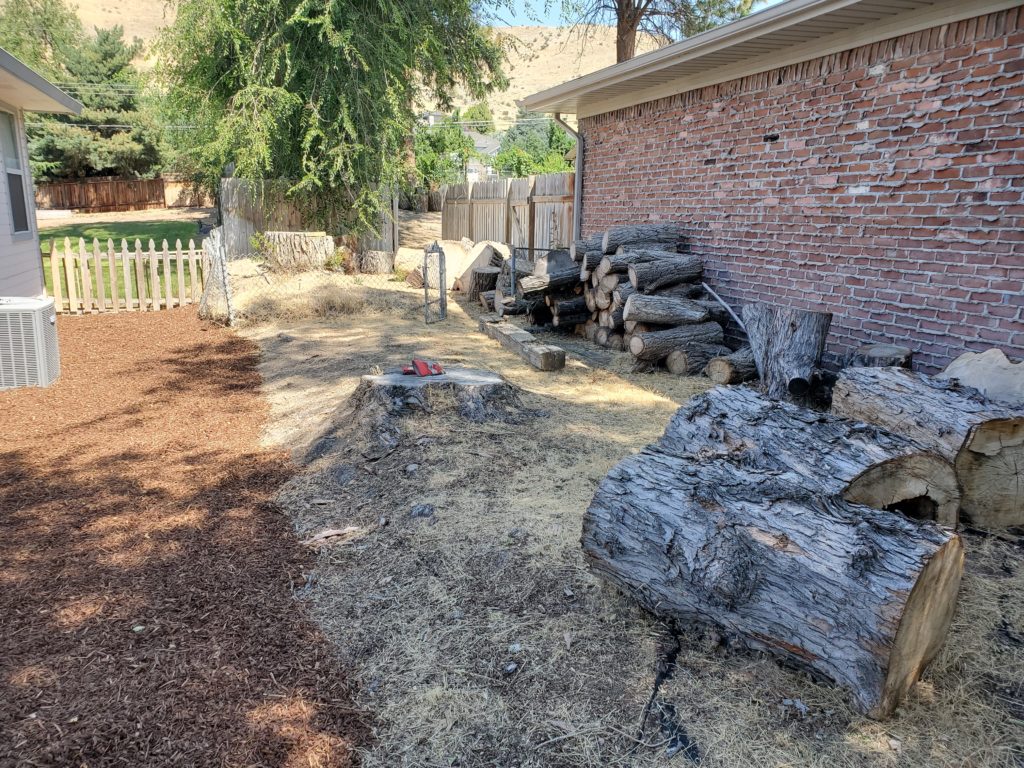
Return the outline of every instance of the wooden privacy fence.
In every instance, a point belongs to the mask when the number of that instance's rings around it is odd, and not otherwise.
[[[107,312],[159,310],[196,303],[202,294],[207,267],[203,250],[190,240],[186,249],[178,240],[172,250],[164,240],[159,250],[151,239],[146,250],[138,239],[132,249],[124,239],[118,249],[110,239],[104,246],[95,238],[90,249],[81,237],[76,247],[65,237],[63,250],[53,246],[48,257],[42,257],[48,292],[53,298],[58,312],[74,314]]]
[[[86,212],[99,212],[140,210],[166,207],[164,179],[125,179],[112,177],[60,182],[41,183],[36,186],[35,198],[37,207],[43,209],[74,209]]]
[[[511,246],[544,249],[568,246],[572,238],[574,173],[570,172],[513,179],[502,179],[463,184],[449,185],[442,210],[442,239],[458,240],[464,237],[474,241],[491,240],[507,243]]]

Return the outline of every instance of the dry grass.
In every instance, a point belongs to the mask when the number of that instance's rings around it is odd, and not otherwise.
[[[590,576],[578,544],[581,518],[599,480],[614,463],[657,437],[677,405],[706,385],[703,380],[628,373],[628,356],[567,343],[606,367],[596,368],[575,355],[560,374],[540,374],[475,331],[471,320],[456,306],[448,323],[426,327],[414,317],[349,317],[337,322],[258,327],[248,331],[264,348],[263,374],[273,413],[267,441],[307,455],[317,436],[334,431],[342,440],[316,444],[307,472],[291,481],[279,498],[302,536],[328,528],[354,528],[339,544],[321,547],[310,608],[362,685],[358,700],[377,717],[376,742],[363,756],[366,766],[652,766],[686,764],[686,754],[705,766],[1011,765],[1020,760],[1024,659],[1024,571],[1019,548],[972,538],[961,608],[945,651],[897,718],[881,725],[852,713],[843,694],[765,659],[726,652],[694,629],[685,630],[674,674],[662,684],[638,744],[641,715],[651,695],[657,666],[671,642],[663,627]],[[524,412],[541,411],[513,429],[502,423],[469,424],[441,404],[406,421],[406,435],[398,451],[369,462],[344,404],[362,373],[396,364],[414,355],[496,370],[521,389]],[[410,518],[411,506],[435,504],[434,519]],[[800,700],[808,712],[781,705],[784,699]]]

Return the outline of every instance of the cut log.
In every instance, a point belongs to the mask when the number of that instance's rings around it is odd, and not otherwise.
[[[709,314],[706,308],[692,300],[635,293],[626,300],[623,315],[624,319],[667,325],[675,325],[699,323],[709,320]]]
[[[482,291],[479,296],[479,301],[484,310],[488,312],[494,311],[495,290],[489,290],[487,291]]]
[[[595,342],[598,333],[600,329],[600,327],[594,319],[590,319],[585,323],[584,330],[584,337],[591,342]]]
[[[713,358],[707,362],[705,372],[709,379],[716,384],[723,385],[743,382],[757,377],[757,371],[752,351],[750,347],[745,346],[737,351]]]
[[[615,253],[619,246],[634,243],[660,243],[674,246],[685,239],[684,229],[680,225],[670,222],[660,222],[635,225],[614,226],[605,231],[602,239],[601,248],[605,254]]]
[[[571,256],[568,249],[553,249],[545,253],[538,255],[534,263],[533,274],[540,275],[575,269],[575,263]]]
[[[598,318],[599,326],[613,329],[622,329],[624,324],[623,319],[623,311],[607,309],[600,312]]]
[[[392,274],[394,271],[395,257],[395,252],[376,250],[368,250],[358,254],[358,268],[360,273],[365,274]]]
[[[573,241],[570,245],[570,255],[574,261],[578,262],[582,259],[582,254],[588,251],[595,251],[600,252],[603,238],[603,232],[599,232],[588,237]]]
[[[621,276],[618,274],[607,274],[599,280],[598,290],[602,290],[610,294],[615,290],[620,283]]]
[[[669,259],[676,258],[678,254],[667,251],[657,251],[647,249],[643,250],[631,250],[618,254],[603,256],[597,267],[593,269],[593,273],[600,280],[612,274],[619,274],[626,275],[630,266],[635,264],[644,263],[661,259]]]
[[[714,625],[726,634],[732,644],[762,651],[851,690],[855,707],[875,718],[889,717],[939,649],[952,619],[963,568],[963,547],[959,536],[945,528],[831,497],[814,495],[776,475],[723,457],[695,459],[676,455],[658,443],[619,463],[602,481],[584,517],[582,545],[592,568],[655,614],[676,620]]]
[[[530,307],[530,302],[510,296],[505,296],[501,290],[496,289],[494,300],[494,311],[500,317],[526,314]]]
[[[590,312],[583,311],[583,312],[560,314],[554,316],[552,320],[552,325],[557,328],[564,330],[571,329],[577,325],[585,323],[590,317]]]
[[[588,286],[584,288],[583,296],[587,307],[591,312],[596,312],[598,309],[596,302],[596,290]]]
[[[699,280],[703,272],[703,265],[700,258],[692,255],[678,255],[670,259],[662,259],[631,265],[628,269],[629,280],[635,289],[644,293],[651,293],[667,287],[681,283]]]
[[[643,250],[652,250],[670,253],[678,253],[678,244],[643,241],[620,245],[614,253],[619,254],[630,251]]]
[[[716,387],[696,397],[675,414],[661,441],[665,449],[675,454],[696,459],[714,455],[729,456],[743,466],[776,473],[782,482],[799,486],[813,493],[840,496],[849,502],[902,513],[915,519],[932,520],[951,528],[956,528],[961,496],[951,461],[903,436],[875,427],[822,413],[787,402],[773,401],[749,387]]]
[[[520,292],[523,297],[541,294],[560,288],[571,286],[579,283],[579,273],[576,268],[541,275],[528,275],[519,279],[518,283]]]
[[[849,368],[842,371],[833,389],[832,412],[846,418],[877,425],[905,436],[953,462],[962,491],[961,511],[966,519],[979,528],[990,529],[1024,525],[1024,410],[1011,409],[992,402],[974,390],[897,368]]]
[[[675,285],[658,288],[657,290],[647,292],[660,296],[696,299],[704,295],[704,291],[699,283],[681,283]]]
[[[893,367],[912,368],[912,352],[909,348],[890,344],[870,344],[861,346],[854,352],[849,355],[846,363],[847,367]]]
[[[965,353],[949,364],[945,370],[935,377],[941,379],[956,379],[963,385],[977,389],[989,399],[1011,407],[1024,408],[1024,361],[1012,363],[1001,349],[991,348],[981,353]]]
[[[586,282],[601,263],[603,256],[599,251],[587,251],[581,258],[579,262],[580,266],[580,282]]]
[[[470,301],[477,301],[481,292],[495,290],[501,269],[497,267],[486,266],[488,267],[477,267],[472,270],[467,289],[467,294]]]
[[[810,391],[814,372],[820,362],[832,317],[831,313],[807,311],[765,303],[749,303],[742,308],[742,315],[759,374],[769,397],[779,399],[790,396],[803,397]]]
[[[613,302],[612,292],[606,291],[596,287],[594,295],[595,297],[594,301],[595,305],[598,310],[606,310],[610,308]]]
[[[672,373],[677,375],[696,376],[703,372],[708,362],[718,356],[731,354],[729,348],[719,344],[708,344],[694,343],[672,351],[666,358],[665,363],[667,369]]]
[[[724,326],[728,324],[731,319],[728,310],[715,300],[702,298],[697,298],[693,300],[708,312],[709,319],[713,320]],[[655,295],[661,295],[660,293]]]
[[[480,319],[480,330],[491,338],[497,340],[500,344],[518,355],[540,371],[552,371],[564,368],[565,362],[565,351],[558,347],[539,343],[533,335],[508,323],[502,322],[490,322]]]
[[[552,314],[557,317],[565,315],[576,315],[583,314],[589,316],[590,312],[587,307],[584,296],[558,299],[552,302]]]
[[[625,307],[625,303],[632,294],[636,292],[630,283],[620,283],[612,293],[612,302],[611,306],[616,309]]]
[[[672,351],[694,343],[721,344],[723,339],[722,327],[716,323],[706,322],[657,331],[638,333],[634,331],[628,350],[639,359],[653,361],[664,359]]]
[[[537,301],[531,303],[528,311],[526,315],[527,322],[532,326],[543,326],[551,324],[553,320],[553,314],[551,308],[543,302]]]

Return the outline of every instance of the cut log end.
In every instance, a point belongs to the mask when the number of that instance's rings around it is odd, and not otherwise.
[[[954,464],[962,485],[964,513],[976,527],[994,529],[1024,525],[1024,416],[992,419],[976,426],[971,432],[956,457]]]
[[[894,458],[872,466],[850,482],[843,495],[847,501],[900,513],[917,520],[933,520],[940,524],[953,529],[957,528],[961,494],[954,475],[949,470],[949,463],[938,455],[925,453],[915,453]]]

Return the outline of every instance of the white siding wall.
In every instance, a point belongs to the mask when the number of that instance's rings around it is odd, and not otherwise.
[[[38,296],[43,294],[44,288],[34,201],[34,192],[29,174],[27,178],[26,200],[30,228],[28,232],[14,234],[5,173],[0,176],[0,296]],[[22,157],[22,165],[28,175],[28,154],[23,111],[0,102],[0,110],[15,114],[15,124]],[[0,167],[4,163],[0,156]]]

